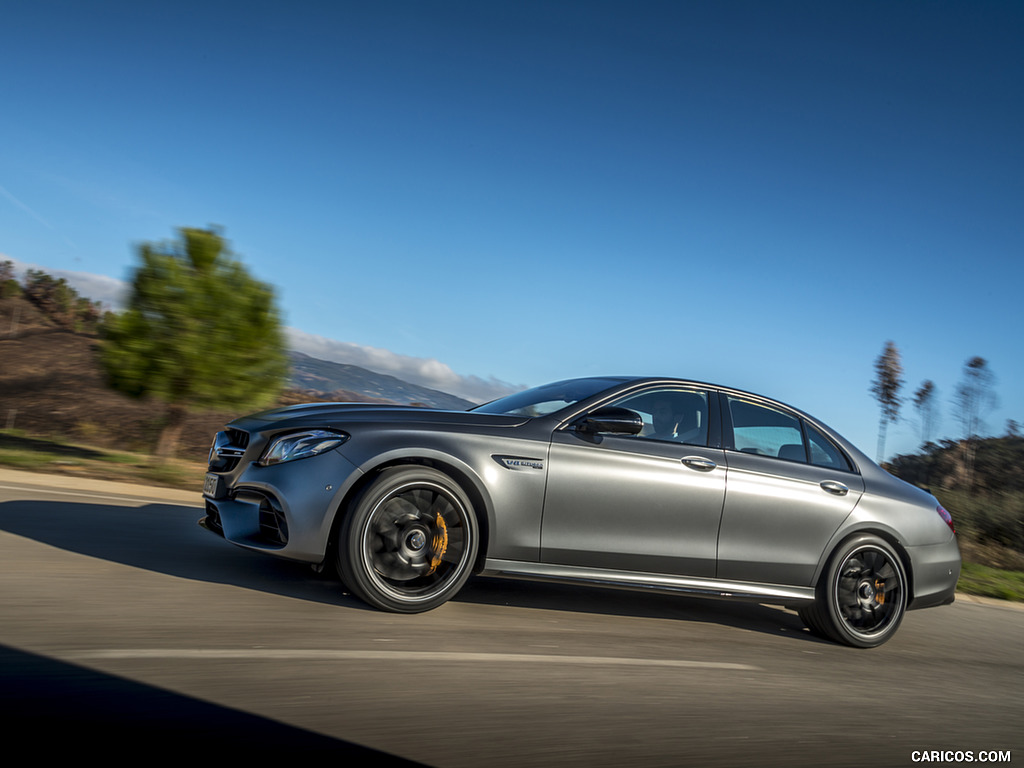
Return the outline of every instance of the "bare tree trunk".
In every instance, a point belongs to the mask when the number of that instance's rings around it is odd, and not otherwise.
[[[965,487],[969,490],[973,488],[974,484],[974,467],[976,451],[976,442],[974,436],[970,436],[961,443],[962,454],[962,458],[964,469],[964,481]]]
[[[168,408],[165,424],[158,439],[155,455],[162,460],[166,460],[175,456],[185,424],[187,409],[181,404],[171,404]]]

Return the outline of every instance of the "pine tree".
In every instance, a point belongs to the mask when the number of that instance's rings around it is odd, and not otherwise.
[[[166,419],[155,450],[164,459],[174,454],[189,407],[247,409],[263,405],[278,392],[288,368],[273,288],[254,279],[233,255],[217,229],[182,228],[176,241],[143,244],[138,250],[142,265],[135,270],[127,309],[105,321],[101,358],[112,388],[134,397],[155,399],[166,404]]]

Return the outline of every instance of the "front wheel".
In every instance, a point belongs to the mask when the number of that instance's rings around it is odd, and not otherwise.
[[[844,542],[833,555],[817,589],[815,603],[800,610],[800,616],[811,630],[843,644],[864,648],[879,646],[892,637],[902,620],[907,604],[907,579],[900,557],[887,542],[873,535],[861,535]]]
[[[424,467],[405,467],[385,471],[354,501],[339,531],[338,566],[343,580],[355,594],[369,604],[391,612],[412,613],[426,611],[444,603],[456,594],[469,577],[478,547],[478,527],[471,503],[459,486],[443,473]]]

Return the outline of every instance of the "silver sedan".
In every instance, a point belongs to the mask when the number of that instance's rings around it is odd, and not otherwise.
[[[812,632],[848,645],[873,648],[891,638],[907,609],[952,603],[961,561],[951,518],[934,497],[891,476],[826,425],[787,405],[733,389],[684,380],[606,377],[564,381],[520,392],[465,412],[359,404],[309,404],[263,412],[231,422],[214,440],[205,484],[206,514],[200,524],[241,547],[315,564],[333,563],[352,593],[383,610],[411,613],[435,608],[455,595],[472,573],[749,600],[795,606]]]

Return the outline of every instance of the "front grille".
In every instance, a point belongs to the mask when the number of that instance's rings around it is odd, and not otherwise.
[[[249,443],[250,437],[248,433],[234,428],[227,428],[225,431],[229,437],[233,445],[243,449],[247,448]]]
[[[220,473],[229,472],[237,467],[242,458],[249,443],[249,435],[245,431],[230,428],[216,434],[209,458],[209,471]]]

